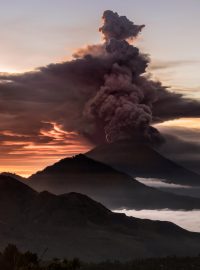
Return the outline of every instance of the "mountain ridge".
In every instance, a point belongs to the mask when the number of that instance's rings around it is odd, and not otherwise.
[[[12,206],[6,211],[12,211],[6,214],[3,210],[5,205],[5,201],[0,200],[0,214],[1,218],[0,227],[0,248],[4,248],[9,243],[15,244],[22,250],[30,250],[39,253],[48,248],[47,258],[58,257],[65,257],[72,258],[76,256],[83,260],[90,261],[100,261],[108,259],[113,260],[119,259],[123,261],[129,260],[136,257],[144,257],[172,255],[198,255],[200,248],[200,234],[189,232],[170,222],[166,222],[146,220],[142,220],[132,217],[128,217],[124,214],[113,213],[101,204],[84,195],[76,193],[71,193],[63,195],[57,195],[46,192],[38,193],[33,190],[22,183],[19,184],[16,179],[0,176],[0,186],[3,182],[4,190],[0,191],[5,194],[5,200]],[[21,192],[21,197],[26,197],[26,203],[23,204],[14,197],[7,196],[17,185],[18,197]],[[18,219],[12,218],[7,219],[9,215],[13,215],[12,209],[20,208]]]
[[[171,183],[182,185],[196,186],[200,186],[200,175],[185,168],[164,157],[153,148],[147,144],[137,142],[137,143],[130,141],[119,141],[114,143],[101,145],[93,149],[86,153],[86,157],[87,156],[97,161],[102,162],[111,166],[116,169],[117,169],[134,177],[155,178],[159,178],[166,182]]]
[[[39,191],[47,190],[53,193],[58,194],[73,192],[83,193],[96,200],[101,202],[107,207],[111,209],[129,208],[136,209],[161,209],[165,208],[176,209],[182,209],[191,210],[200,208],[200,199],[177,195],[160,191],[154,188],[148,187],[134,179],[130,176],[113,168],[108,165],[98,161],[96,161],[82,154],[71,158],[65,158],[52,165],[47,167],[42,171],[40,171],[28,178],[27,182],[30,186]]]

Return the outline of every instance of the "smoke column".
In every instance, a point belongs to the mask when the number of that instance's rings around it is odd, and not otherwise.
[[[97,122],[101,121],[103,124],[106,138],[108,142],[112,142],[123,139],[129,139],[133,137],[134,139],[145,140],[153,142],[156,137],[156,140],[162,140],[158,132],[150,126],[152,119],[152,105],[156,100],[156,92],[149,95],[149,91],[146,91],[148,87],[152,90],[151,81],[148,81],[145,77],[141,77],[147,67],[149,59],[144,55],[140,54],[139,50],[127,41],[130,40],[137,37],[137,36],[144,26],[145,25],[136,25],[124,16],[119,16],[118,14],[108,10],[104,12],[103,17],[104,23],[100,30],[104,36],[105,44],[106,57],[112,59],[112,66],[108,73],[104,75],[104,83],[91,100],[89,100],[85,108],[85,116],[92,119]]]

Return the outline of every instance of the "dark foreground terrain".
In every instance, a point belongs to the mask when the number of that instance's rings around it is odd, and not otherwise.
[[[18,246],[22,250],[29,250],[41,254],[47,249],[45,256],[49,259],[55,257],[67,257],[72,259],[77,256],[84,261],[89,261],[98,262],[106,260],[113,260],[128,261],[140,257],[184,256],[197,256],[200,252],[200,234],[187,231],[170,222],[143,220],[112,212],[99,203],[82,194],[75,193],[71,193],[63,195],[55,195],[48,192],[43,192],[39,193],[22,183],[11,177],[0,175],[0,249],[3,249],[8,243],[12,243]]]
[[[167,257],[159,258],[137,259],[124,263],[117,261],[112,262],[108,261],[97,263],[87,263],[80,261],[77,257],[71,260],[67,259],[59,259],[55,258],[47,261],[45,261],[45,252],[40,256],[37,255],[28,251],[23,253],[18,250],[16,246],[12,245],[8,245],[3,251],[0,255],[0,269],[5,270],[164,270],[200,270],[200,256],[196,257]]]

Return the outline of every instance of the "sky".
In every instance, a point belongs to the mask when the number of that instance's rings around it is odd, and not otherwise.
[[[200,66],[200,35],[198,34],[200,25],[200,0],[171,0],[167,1],[153,0],[128,0],[124,1],[118,0],[85,1],[77,0],[45,0],[41,1],[35,0],[1,1],[0,20],[0,33],[1,37],[0,50],[0,73],[21,73],[34,70],[52,63],[59,63],[72,59],[72,54],[79,48],[92,44],[102,43],[102,37],[97,29],[103,24],[101,17],[104,10],[110,9],[122,15],[126,15],[129,19],[137,24],[145,24],[145,27],[136,42],[141,51],[150,55],[152,61],[148,70],[154,79],[158,79],[165,85],[170,86],[171,90],[200,101],[200,78],[199,74]],[[55,120],[37,119],[44,124],[40,128],[39,142],[27,132],[23,134],[9,127],[10,117],[8,113],[1,122],[0,159],[0,171],[11,171],[26,176],[65,156],[69,156],[86,151],[91,148],[93,144],[72,130],[67,130]],[[196,139],[200,132],[199,117],[187,119],[177,119],[159,124],[157,128],[174,135],[173,130],[184,129],[191,133],[195,130]],[[191,135],[187,136],[185,131],[177,135],[183,140],[191,140]],[[9,102],[5,105],[9,108]],[[24,123],[29,129],[29,125]],[[47,137],[52,139],[47,141]]]

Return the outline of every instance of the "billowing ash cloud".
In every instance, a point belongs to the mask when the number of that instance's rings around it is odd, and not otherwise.
[[[135,25],[126,18],[110,11],[105,11],[103,15],[104,24],[100,29],[104,35],[106,41],[105,48],[108,58],[112,59],[112,66],[108,73],[104,75],[104,84],[92,99],[87,103],[85,115],[93,119],[99,119],[103,122],[107,141],[111,142],[122,139],[133,137],[138,139],[138,137],[152,141],[154,140],[153,135],[155,134],[150,126],[152,119],[152,112],[151,107],[156,98],[154,94],[150,98],[145,100],[146,95],[145,90],[139,82],[138,78],[143,73],[144,73],[149,59],[144,55],[140,54],[138,49],[128,43],[125,39],[137,36],[143,26]]]
[[[118,40],[124,40],[130,38],[136,37],[140,31],[141,31],[144,26],[145,25],[136,25],[132,22],[127,19],[126,16],[120,16],[112,11],[108,10],[106,10],[103,15],[104,25],[98,29],[104,34],[104,38],[107,40],[114,38]]]
[[[152,120],[152,114],[150,106],[141,102],[144,98],[144,94],[142,90],[137,85],[132,83],[132,74],[130,69],[125,66],[119,66],[116,62],[113,66],[110,74],[105,75],[105,82],[104,86],[102,86],[93,99],[88,102],[86,114],[88,117],[88,115],[95,118],[100,119],[104,122],[104,127],[107,141],[112,142],[116,140],[123,139],[133,135],[137,131],[141,132],[143,135],[148,136],[149,126]]]
[[[151,124],[181,117],[200,117],[200,102],[187,99],[180,95],[170,91],[159,82],[153,81],[144,75],[150,59],[130,43],[130,38],[135,38],[144,26],[135,25],[125,17],[111,11],[105,11],[103,17],[104,23],[100,30],[104,36],[105,44],[91,45],[76,52],[72,61],[54,64],[39,68],[35,71],[22,74],[0,74],[0,119],[1,123],[0,130],[9,130],[21,136],[28,136],[37,138],[46,123],[57,123],[66,131],[74,131],[86,137],[95,144],[101,143],[106,140],[110,142],[126,138],[136,140],[146,140],[152,142],[161,141],[161,137],[157,130],[151,126]]]

